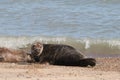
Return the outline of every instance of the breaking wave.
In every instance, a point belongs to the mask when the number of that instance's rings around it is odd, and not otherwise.
[[[120,56],[120,41],[119,39],[113,40],[97,39],[77,39],[65,37],[42,37],[38,36],[34,37],[36,36],[30,37],[25,36],[21,37],[14,37],[8,36],[4,37],[6,36],[1,36],[0,39],[0,47],[14,48],[17,49],[15,48],[24,49],[30,47],[31,44],[36,41],[39,41],[46,44],[48,43],[55,44],[65,44],[70,45],[74,47],[78,50],[84,53],[84,55],[93,57],[116,57]]]

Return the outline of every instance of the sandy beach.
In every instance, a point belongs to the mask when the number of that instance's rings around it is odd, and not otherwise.
[[[97,65],[94,67],[93,68],[89,67],[86,68],[82,67],[65,66],[55,66],[47,64],[30,64],[26,63],[28,64],[18,63],[20,64],[16,63],[0,63],[0,80],[120,80],[120,58],[98,58],[96,59],[97,61]]]

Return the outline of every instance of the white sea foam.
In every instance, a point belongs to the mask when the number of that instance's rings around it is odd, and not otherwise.
[[[54,38],[40,37],[0,37],[0,47],[14,48],[25,47],[26,47],[26,44],[30,44],[36,41],[39,41],[47,44],[49,42],[54,42],[58,43],[66,41],[66,39],[64,38],[60,38],[58,37]]]
[[[42,37],[38,36],[34,37],[27,37],[23,36],[25,37],[0,37],[0,47],[15,48],[15,49],[18,48],[22,48],[22,49],[26,47],[26,48],[31,46],[28,45],[29,44],[31,45],[33,42],[38,41],[39,41],[46,44],[48,43],[57,44],[65,44],[70,45],[74,47],[78,50],[84,53],[89,54],[90,54],[91,57],[91,53],[92,54],[95,54],[93,55],[92,56],[101,56],[103,53],[105,57],[107,53],[108,54],[110,55],[115,54],[120,54],[120,40],[104,40],[100,39],[102,40],[98,39],[100,40],[96,39],[95,40],[93,39],[78,39],[63,37]]]

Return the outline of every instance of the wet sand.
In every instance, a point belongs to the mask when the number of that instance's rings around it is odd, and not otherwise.
[[[63,66],[55,66],[47,64],[35,64],[31,63],[33,64],[13,63],[0,63],[0,80],[120,80],[120,58],[98,58],[96,59],[97,61],[97,65],[94,67],[93,68],[89,67],[85,68],[81,67]]]

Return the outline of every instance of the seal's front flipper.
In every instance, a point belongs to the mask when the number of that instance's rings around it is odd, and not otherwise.
[[[1,55],[0,58],[0,62],[4,61],[4,59]]]

